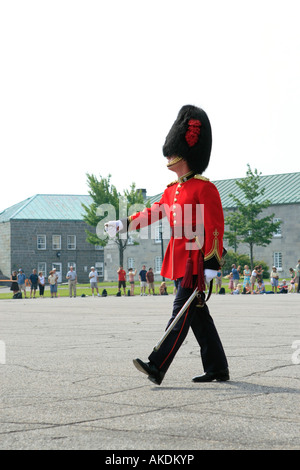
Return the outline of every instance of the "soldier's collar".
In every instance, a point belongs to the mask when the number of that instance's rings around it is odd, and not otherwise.
[[[182,176],[178,178],[178,182],[181,183],[185,182],[190,179],[194,176],[194,171],[191,171]]]

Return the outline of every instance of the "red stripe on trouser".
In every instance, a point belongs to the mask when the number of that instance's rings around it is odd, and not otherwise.
[[[190,306],[189,306],[186,313],[181,329],[177,337],[171,350],[168,355],[164,360],[160,366],[159,369],[161,369],[161,368],[167,360],[171,354],[175,347],[177,343],[182,331],[184,326],[189,312]]]

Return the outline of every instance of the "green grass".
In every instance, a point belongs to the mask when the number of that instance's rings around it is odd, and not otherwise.
[[[108,296],[116,296],[118,289],[118,282],[102,282],[98,284],[100,296],[104,288],[107,290]],[[77,298],[84,294],[87,296],[92,296],[92,291],[89,284],[77,284]],[[57,297],[69,297],[69,290],[68,285],[58,285]],[[7,293],[0,293],[0,300],[5,299],[12,299],[13,294],[11,291]],[[46,298],[51,298],[50,287],[48,284],[45,289],[44,296]],[[168,293],[171,294],[173,293],[173,282],[166,282],[168,289]],[[135,283],[135,295],[140,295],[140,288],[139,283]],[[159,290],[160,283],[155,283],[155,293],[158,294]],[[26,294],[27,298],[30,297],[30,288],[26,287]],[[130,284],[126,282],[126,293],[130,288]],[[39,290],[36,291],[36,297],[39,298]],[[121,289],[121,294],[123,295],[123,289]],[[145,292],[148,293],[148,287]],[[94,292],[96,295],[96,290]],[[24,292],[23,297],[24,299]]]
[[[102,282],[98,284],[100,296],[104,288],[107,290],[108,296],[116,296],[118,291],[117,282]],[[84,294],[87,296],[91,296],[92,292],[89,284],[77,284],[77,296],[79,297]],[[57,295],[59,297],[69,297],[69,290],[67,285],[59,285]],[[228,287],[229,281],[228,279],[223,279],[221,286],[225,288],[225,293],[231,293]],[[168,294],[172,294],[174,285],[172,281],[166,281],[167,288],[168,290]],[[0,293],[0,299],[12,299],[12,292],[7,293]],[[49,299],[51,296],[50,291],[50,287],[46,286],[44,297]],[[140,289],[138,281],[135,285],[135,295],[140,295]],[[264,280],[266,290],[271,290],[270,280]],[[155,293],[158,294],[159,290],[160,282],[156,282],[155,285]],[[31,296],[30,295],[30,288],[26,288],[27,297]],[[130,284],[126,282],[126,293],[130,288]],[[36,296],[38,299],[39,295],[39,291],[37,291]],[[215,282],[213,288],[213,293],[215,293]],[[239,283],[243,284],[243,279],[241,279]],[[148,293],[148,287],[145,292]],[[121,289],[122,294],[123,296],[123,289]]]

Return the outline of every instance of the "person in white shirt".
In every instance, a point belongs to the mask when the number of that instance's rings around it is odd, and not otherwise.
[[[45,282],[45,278],[42,272],[39,272],[38,278],[38,282],[40,297],[44,297]]]
[[[70,268],[66,276],[66,279],[68,279],[69,287],[69,296],[72,297],[72,290],[75,298],[76,296],[76,289],[77,279],[77,275],[72,265]]]
[[[92,290],[92,294],[94,297],[94,289],[96,289],[97,295],[99,297],[100,297],[99,290],[98,291],[98,286],[97,281],[98,283],[98,277],[99,277],[97,272],[95,269],[95,267],[91,267],[91,272],[89,273],[90,285]]]

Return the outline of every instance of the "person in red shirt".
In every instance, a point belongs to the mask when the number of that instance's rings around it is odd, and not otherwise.
[[[146,277],[148,285],[148,290],[150,296],[151,292],[152,290],[152,294],[155,295],[154,281],[154,277],[153,268],[152,270],[151,266],[146,274]]]
[[[126,272],[123,268],[123,266],[120,266],[117,272],[118,274],[118,292],[120,296],[121,294],[121,287],[123,287],[124,295],[126,295]]]
[[[163,260],[161,275],[172,280],[178,279],[178,290],[173,306],[173,311],[167,329],[197,286],[201,295],[193,301],[158,349],[153,350],[149,357],[149,362],[144,362],[140,359],[134,359],[134,365],[139,371],[145,373],[153,383],[160,385],[177,352],[191,327],[200,347],[204,373],[193,378],[193,382],[229,381],[228,363],[222,344],[205,300],[206,287],[216,275],[222,263],[224,224],[224,217],[220,197],[216,186],[202,175],[209,163],[212,143],[211,128],[207,114],[200,108],[190,105],[182,107],[166,138],[162,153],[167,159],[167,168],[177,173],[177,180],[168,185],[159,202],[123,220],[111,221],[106,224],[106,230],[112,238],[116,233],[140,229],[167,216],[171,229],[171,238]]]

